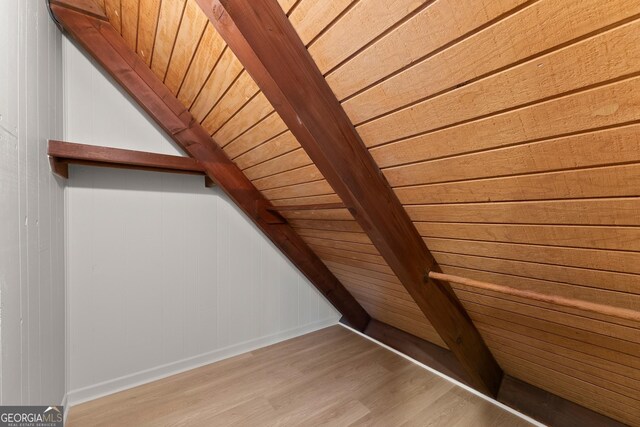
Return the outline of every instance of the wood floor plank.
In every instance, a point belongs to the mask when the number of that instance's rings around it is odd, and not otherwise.
[[[380,426],[390,420],[426,419],[422,409],[431,408],[427,418],[448,425],[475,425],[486,422],[494,426],[527,426],[525,421],[339,326],[334,326],[316,332],[166,378],[73,407],[68,420],[69,427],[120,425],[124,426],[179,425],[342,425],[354,423],[369,424],[369,420],[378,420]]]

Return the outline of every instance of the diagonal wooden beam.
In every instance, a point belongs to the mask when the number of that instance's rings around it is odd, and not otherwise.
[[[276,213],[269,211],[273,207],[190,114],[180,102],[137,55],[127,46],[122,38],[109,23],[92,10],[84,11],[83,6],[89,1],[51,0],[50,5],[53,16],[66,32],[82,45],[167,133],[190,156],[198,160],[209,177],[231,197],[234,201],[337,309],[347,318],[349,323],[359,330],[364,330],[370,319],[368,314],[292,228]]]
[[[232,50],[238,57],[327,180],[351,212],[429,320],[464,367],[473,386],[487,394],[496,396],[502,377],[502,371],[448,283],[430,279],[428,271],[441,271],[400,203],[367,150],[346,114],[276,0],[196,0]]]

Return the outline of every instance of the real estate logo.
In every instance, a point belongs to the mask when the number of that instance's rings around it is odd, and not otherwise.
[[[63,406],[0,406],[0,427],[63,427],[64,411]]]

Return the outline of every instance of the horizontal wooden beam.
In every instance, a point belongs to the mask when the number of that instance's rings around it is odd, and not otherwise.
[[[441,271],[397,197],[373,159],[289,20],[276,0],[196,0],[220,34],[248,71],[322,174],[345,204],[432,325],[460,361],[474,387],[484,393],[496,396],[502,376],[501,369],[448,283],[429,279],[428,271]]]
[[[55,19],[71,37],[75,39],[132,97],[163,130],[191,157],[199,161],[207,175],[223,190],[310,281],[349,321],[356,329],[364,330],[370,319],[369,315],[297,233],[279,216],[268,210],[272,205],[233,162],[185,107],[156,76],[143,60],[131,49],[110,23],[81,10],[84,0],[70,7],[71,0],[51,0],[50,8]]]
[[[203,166],[196,160],[192,158],[131,150],[66,142],[55,140],[48,140],[48,151],[53,171],[64,178],[68,178],[68,164],[74,164],[125,169],[132,169],[185,174],[206,175]]]
[[[594,427],[598,426],[609,427],[618,427],[624,425],[612,419],[551,393],[531,385],[508,375],[504,375],[497,398],[498,401],[546,425],[557,427],[570,427],[577,426]],[[394,327],[373,319],[363,333],[368,336],[451,378],[468,385],[464,371],[452,352]],[[347,322],[340,320],[344,324],[349,326]]]

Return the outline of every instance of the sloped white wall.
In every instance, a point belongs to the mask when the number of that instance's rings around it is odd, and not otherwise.
[[[65,391],[64,258],[63,183],[57,182],[50,172],[46,153],[47,139],[60,138],[62,131],[62,100],[61,34],[50,19],[44,1],[0,0],[0,336],[0,405],[61,404]]]
[[[335,323],[340,316],[313,287],[230,201],[219,189],[205,189],[202,177],[72,166],[67,192],[70,396],[71,403],[85,400],[180,370],[245,351]],[[68,141],[173,154],[180,152],[121,91],[70,42],[64,40],[66,122],[65,136]]]

